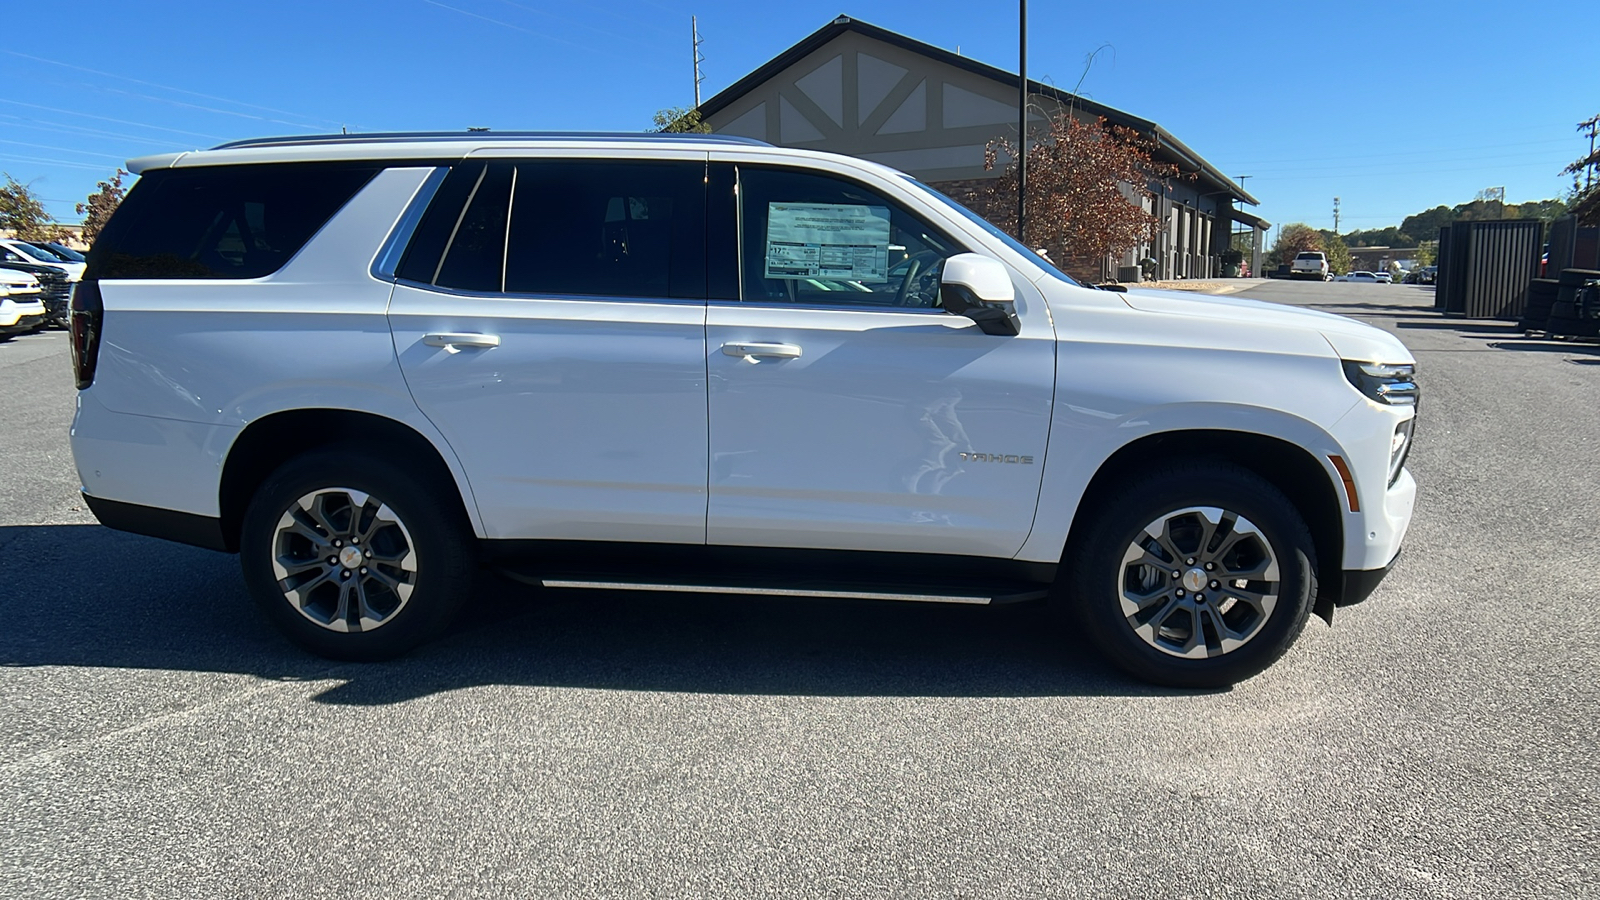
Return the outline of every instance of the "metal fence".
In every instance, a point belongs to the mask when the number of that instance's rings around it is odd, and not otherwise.
[[[1523,313],[1528,285],[1537,272],[1543,225],[1535,219],[1458,222],[1441,229],[1435,306],[1446,313],[1477,318],[1499,318],[1518,319]]]

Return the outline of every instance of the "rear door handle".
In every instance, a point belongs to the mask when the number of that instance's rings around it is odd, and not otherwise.
[[[722,351],[725,355],[744,359],[753,363],[763,359],[790,359],[802,357],[802,347],[793,344],[754,342],[734,342],[722,344]]]
[[[423,336],[422,341],[425,345],[443,348],[453,353],[465,348],[490,348],[499,346],[500,340],[498,335],[478,333],[431,333]]]

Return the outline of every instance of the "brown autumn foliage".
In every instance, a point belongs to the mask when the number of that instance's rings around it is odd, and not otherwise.
[[[1056,265],[1081,280],[1098,281],[1102,276],[1101,265],[1107,256],[1120,255],[1148,240],[1160,220],[1143,210],[1142,203],[1153,196],[1148,187],[1151,181],[1176,176],[1177,168],[1154,158],[1155,143],[1134,129],[1108,125],[1103,118],[1084,120],[1065,113],[1052,117],[1047,129],[1036,137],[1028,150],[1027,245],[1044,248]],[[993,169],[1002,155],[1010,160],[983,199],[985,217],[1012,235],[1016,235],[1017,151],[1009,139],[997,138],[986,147],[986,168]]]
[[[1305,223],[1293,223],[1282,226],[1275,243],[1266,260],[1268,268],[1291,263],[1298,253],[1308,251],[1325,251],[1321,235]]]
[[[110,180],[99,182],[95,191],[88,196],[86,201],[77,203],[75,207],[77,213],[84,216],[81,238],[86,244],[92,245],[96,237],[120,202],[126,191],[121,180],[127,173],[119,168]]]

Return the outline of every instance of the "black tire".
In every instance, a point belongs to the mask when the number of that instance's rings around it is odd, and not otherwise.
[[[1067,590],[1057,595],[1068,620],[1083,630],[1110,662],[1134,677],[1159,685],[1187,688],[1222,688],[1256,675],[1278,660],[1300,634],[1312,609],[1316,588],[1316,555],[1311,535],[1298,511],[1276,487],[1250,472],[1224,463],[1195,463],[1162,469],[1099,497],[1096,510],[1069,553]],[[1179,552],[1198,552],[1162,570],[1126,559],[1137,543],[1154,544],[1161,559],[1160,540],[1145,541],[1146,527],[1166,521],[1163,533]],[[1275,563],[1276,580],[1206,581],[1199,591],[1182,589],[1191,578],[1212,579],[1203,566],[1215,557],[1215,565],[1242,571]],[[1212,546],[1234,547],[1223,559],[1196,551],[1212,512],[1175,514],[1190,509],[1223,510],[1235,517],[1231,525],[1214,525]],[[1228,626],[1251,629],[1241,644],[1225,649],[1221,629]],[[1152,598],[1148,607],[1123,599],[1129,593]],[[1248,589],[1258,598],[1255,604],[1239,599]],[[1275,585],[1275,601],[1265,600],[1268,584]],[[1206,653],[1205,658],[1184,658],[1176,653]]]
[[[254,495],[243,518],[240,539],[241,568],[249,590],[267,617],[295,643],[318,655],[340,660],[373,661],[396,657],[445,632],[470,595],[476,571],[474,538],[456,499],[455,485],[437,485],[415,472],[356,447],[342,445],[297,456],[268,477]],[[296,515],[304,522],[330,521],[333,531],[316,526],[279,532],[284,518],[309,495],[324,517]],[[341,556],[323,557],[322,553],[350,552],[358,542],[348,535],[369,526],[368,546],[359,550],[375,561],[347,569]],[[356,498],[349,490],[370,496],[358,527],[347,526]],[[280,584],[275,558],[308,568]],[[319,583],[290,601],[284,585],[299,586],[291,579]],[[339,548],[311,543],[310,530],[332,539],[344,534]],[[364,587],[344,601],[347,612],[341,623],[337,613],[340,595]],[[360,615],[367,601],[374,614],[370,619]],[[385,505],[392,523],[377,513]]]

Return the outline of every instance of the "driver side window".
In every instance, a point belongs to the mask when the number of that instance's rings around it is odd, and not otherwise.
[[[825,175],[779,169],[743,166],[739,168],[740,246],[744,301],[749,302],[913,308],[939,307],[938,279],[945,259],[964,250],[895,203],[860,185]]]

